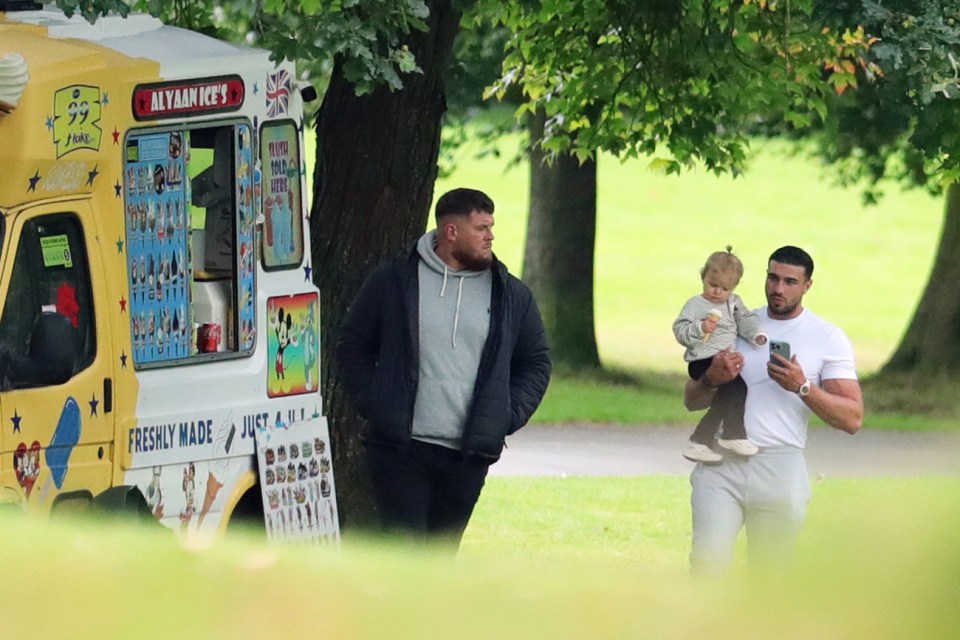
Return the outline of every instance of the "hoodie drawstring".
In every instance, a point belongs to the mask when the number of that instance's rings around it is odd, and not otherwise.
[[[456,337],[459,321],[459,313],[461,305],[464,277],[458,276],[459,281],[452,337],[452,344],[453,348],[456,348]],[[449,269],[444,265],[442,286],[439,295],[440,299],[444,297],[447,284]]]
[[[462,296],[462,289],[464,278],[460,276],[459,281],[457,300],[455,312],[452,342],[453,348],[456,348],[456,336],[459,320],[459,314]]]

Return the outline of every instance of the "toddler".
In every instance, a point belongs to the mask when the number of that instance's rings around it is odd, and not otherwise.
[[[714,355],[727,348],[734,349],[738,335],[759,346],[767,343],[767,336],[759,317],[747,308],[740,297],[733,293],[743,274],[743,265],[728,246],[726,251],[718,251],[710,255],[701,271],[703,292],[687,301],[673,325],[673,330],[678,342],[687,349],[684,355],[690,377],[699,381],[709,367]],[[689,460],[709,464],[721,463],[723,456],[711,448],[718,431],[722,428],[722,433],[717,442],[722,448],[744,456],[754,455],[759,449],[747,439],[743,419],[747,390],[747,385],[739,375],[735,379],[719,387],[710,407],[698,424],[682,455]]]

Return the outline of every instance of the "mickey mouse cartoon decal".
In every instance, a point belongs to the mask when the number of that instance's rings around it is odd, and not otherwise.
[[[278,346],[275,361],[275,372],[278,380],[285,378],[284,353],[285,349],[292,344],[296,346],[297,342],[296,337],[292,329],[292,318],[290,313],[285,313],[283,307],[280,307],[278,312],[277,321],[275,328],[278,342]]]

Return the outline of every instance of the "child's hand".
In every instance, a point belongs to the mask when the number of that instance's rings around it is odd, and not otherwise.
[[[712,317],[708,315],[705,319],[701,321],[701,328],[704,334],[707,335],[712,334],[716,328],[717,324],[717,320]]]

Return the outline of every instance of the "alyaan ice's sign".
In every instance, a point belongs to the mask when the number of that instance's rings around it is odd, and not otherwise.
[[[134,117],[139,121],[181,117],[188,114],[220,113],[238,110],[242,107],[245,95],[244,83],[239,76],[224,76],[184,81],[156,83],[139,85],[134,89],[132,106]]]

